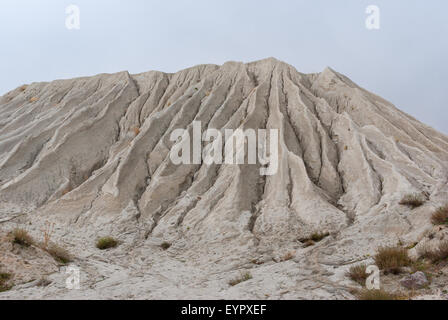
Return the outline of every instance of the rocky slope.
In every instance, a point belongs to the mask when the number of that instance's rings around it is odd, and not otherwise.
[[[251,63],[229,62],[223,65],[201,65],[172,74],[153,71],[135,75],[125,72],[22,86],[0,98],[0,226],[3,234],[16,227],[25,228],[35,239],[42,239],[47,224],[55,223],[52,241],[65,248],[75,256],[73,263],[81,269],[81,290],[65,289],[66,274],[53,265],[42,266],[46,254],[43,250],[26,257],[16,247],[16,263],[6,259],[12,249],[1,250],[0,264],[11,271],[28,259],[28,275],[17,279],[14,289],[0,294],[0,298],[116,298],[134,299],[197,298],[349,299],[356,284],[345,277],[348,266],[361,261],[369,262],[378,246],[415,244],[409,255],[415,255],[419,246],[436,239],[427,236],[435,230],[430,221],[431,212],[446,201],[448,192],[448,137],[419,122],[383,99],[361,88],[344,76],[328,68],[317,74],[302,74],[289,65],[271,58]],[[203,129],[279,129],[279,167],[275,176],[259,176],[260,164],[232,165],[174,165],[169,157],[172,131],[179,128],[191,130],[193,121],[201,121]],[[423,206],[412,210],[398,203],[408,193],[423,194],[427,200]],[[121,241],[117,248],[104,251],[95,248],[96,238],[110,235]],[[249,270],[253,278],[235,286],[229,286],[228,281]],[[330,234],[315,245],[304,245],[304,240],[317,232]],[[45,276],[50,279],[47,287],[22,283]],[[167,251],[160,247],[161,243],[171,244]],[[436,229],[441,239],[446,230]]]

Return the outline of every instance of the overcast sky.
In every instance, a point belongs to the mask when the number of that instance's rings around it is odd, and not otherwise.
[[[152,70],[172,72],[198,64],[209,63],[221,64],[230,60],[248,62],[273,56],[294,66],[301,72],[321,72],[327,65],[346,75],[359,85],[387,99],[406,112],[443,132],[448,134],[448,0],[317,0],[310,1],[288,0],[182,0],[175,1],[125,0],[0,0],[0,95],[25,83],[129,70],[132,74]],[[80,8],[80,30],[66,29],[66,7],[72,3]],[[380,30],[368,30],[365,25],[367,5],[376,5],[380,10]]]

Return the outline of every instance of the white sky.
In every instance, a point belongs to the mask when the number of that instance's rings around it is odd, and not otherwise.
[[[230,60],[247,62],[273,56],[294,66],[301,72],[321,72],[327,65],[346,75],[359,85],[391,101],[399,108],[443,132],[448,134],[448,76],[448,0],[318,0],[311,1],[289,0],[181,0],[173,1],[127,0],[0,0],[0,95],[24,83],[43,81],[127,70],[133,74],[153,70],[172,72],[198,64],[209,63],[221,64]],[[77,31],[65,29],[65,8],[71,4],[78,5],[81,11],[81,29]],[[366,7],[371,4],[379,6],[381,13],[380,30],[365,29]]]

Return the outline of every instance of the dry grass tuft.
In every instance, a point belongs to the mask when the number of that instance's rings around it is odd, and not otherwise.
[[[139,127],[135,127],[134,126],[133,131],[136,137],[140,132],[140,128]]]
[[[18,89],[22,92],[24,92],[27,88],[29,86],[25,85],[23,85]]]
[[[241,276],[230,281],[229,280],[229,285],[232,286],[234,286],[245,281],[252,279],[252,275],[248,272],[245,273],[241,275]]]
[[[295,255],[294,256],[294,252],[288,252],[288,253],[281,257],[281,262],[287,261],[293,259]]]
[[[444,260],[448,258],[448,240],[444,240],[446,241],[441,242],[437,248],[433,250],[427,245],[420,248],[419,247],[418,254],[419,252],[420,257],[425,258],[429,260],[433,263],[437,263]]]
[[[72,261],[72,257],[71,256],[67,250],[53,243],[50,243],[46,249],[47,252],[58,262],[62,264],[66,264]]]
[[[306,240],[304,243],[304,247],[306,248],[314,245],[315,243],[313,240],[309,239],[310,240]]]
[[[410,207],[413,209],[422,206],[426,201],[425,197],[421,194],[406,194],[399,203],[401,205],[405,205]]]
[[[370,290],[364,289],[366,290],[362,290],[358,293],[357,298],[360,300],[398,300],[400,296],[393,294],[381,289],[379,290]]]
[[[32,103],[37,101],[40,99],[37,97],[33,97],[29,99],[29,103],[30,102]]]
[[[9,234],[10,239],[13,244],[17,244],[26,247],[28,247],[35,244],[35,243],[34,239],[30,236],[26,230],[18,228],[12,230]]]
[[[54,231],[55,224],[48,221],[46,221],[45,224],[45,226],[43,230],[41,230],[43,233],[43,241],[41,245],[43,249],[47,249]]]
[[[446,205],[444,206],[439,208],[432,214],[431,218],[431,222],[435,225],[448,225],[448,205]]]
[[[111,237],[101,237],[103,238],[99,238],[96,243],[96,247],[101,250],[110,249],[108,248],[113,248],[117,247],[118,243],[118,241]]]
[[[367,265],[365,264],[361,264],[350,267],[346,274],[347,277],[361,285],[364,285],[368,275],[366,271]]]
[[[45,287],[51,284],[52,283],[48,278],[44,277],[40,279],[39,279],[37,283],[36,284],[37,287]]]
[[[410,266],[412,262],[408,255],[408,253],[406,249],[399,247],[380,247],[378,251],[374,258],[375,262],[379,269],[383,270],[384,272],[389,273],[397,274],[401,272],[401,268],[406,266]]]
[[[448,258],[448,241],[444,241],[440,243],[437,251],[438,256],[438,260],[444,260]]]

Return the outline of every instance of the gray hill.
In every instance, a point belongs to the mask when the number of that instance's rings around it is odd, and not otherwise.
[[[21,86],[0,98],[0,229],[6,240],[8,231],[18,227],[25,229],[38,241],[51,232],[51,241],[67,249],[81,273],[81,290],[70,290],[65,287],[66,275],[44,250],[34,247],[22,251],[4,240],[0,264],[16,273],[15,288],[0,294],[0,298],[26,298],[222,299],[352,299],[354,288],[361,288],[345,275],[349,267],[361,263],[374,264],[372,257],[380,246],[404,246],[415,260],[421,247],[437,244],[446,234],[445,228],[431,225],[431,213],[446,202],[448,191],[448,137],[421,123],[378,96],[358,86],[345,76],[329,68],[317,74],[302,74],[290,65],[271,58],[251,63],[229,62],[222,65],[201,65],[171,74],[154,71],[134,75],[124,72]],[[168,156],[175,142],[169,139],[173,130],[180,128],[191,131],[193,121],[201,121],[202,129],[279,129],[278,173],[268,176],[259,175],[260,164],[204,164],[174,165]],[[110,235],[119,241],[117,248],[101,251],[95,247],[95,240]],[[424,203],[415,209],[399,203],[410,193]],[[42,277],[49,278],[49,286],[25,283]],[[228,284],[246,272],[252,277],[236,285]]]

